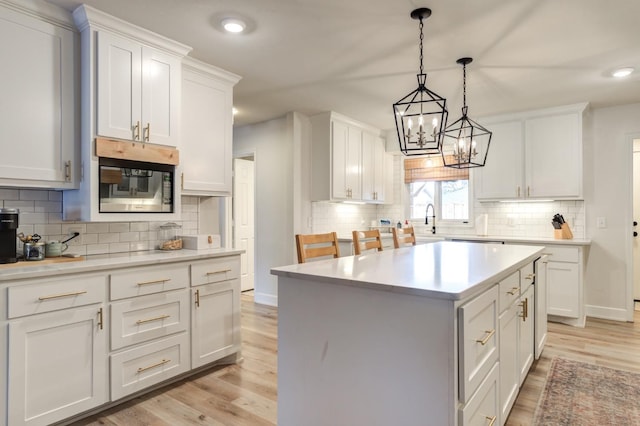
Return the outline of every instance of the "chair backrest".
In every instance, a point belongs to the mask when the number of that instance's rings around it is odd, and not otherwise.
[[[410,244],[414,246],[416,245],[416,241],[414,228],[412,227],[399,228],[401,229],[392,228],[393,239],[395,248],[399,248],[406,245]]]
[[[372,249],[377,249],[377,251],[383,251],[382,244],[380,233],[378,229],[373,230],[365,231],[358,231],[356,230],[352,231],[353,237],[354,249],[355,255],[360,255],[364,251]]]
[[[298,263],[305,263],[307,259],[319,257],[330,256],[334,258],[340,257],[337,235],[335,231],[330,233],[320,234],[309,234],[305,235],[299,234],[295,235],[298,258]]]

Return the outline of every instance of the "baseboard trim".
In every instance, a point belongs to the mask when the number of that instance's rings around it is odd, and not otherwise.
[[[265,293],[261,293],[255,292],[254,295],[254,302],[257,303],[266,305],[276,307],[278,306],[278,302],[277,295],[274,295]]]
[[[586,315],[589,317],[626,322],[628,322],[628,315],[626,309],[613,308],[600,306],[590,305],[586,305]]]

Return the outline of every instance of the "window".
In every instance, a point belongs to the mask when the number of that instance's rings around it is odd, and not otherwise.
[[[435,206],[435,213],[439,221],[444,221],[468,223],[471,212],[469,173],[468,169],[457,169],[445,168],[440,157],[405,159],[405,181],[408,185],[410,206],[410,214],[412,219],[425,219],[427,205],[431,203]]]

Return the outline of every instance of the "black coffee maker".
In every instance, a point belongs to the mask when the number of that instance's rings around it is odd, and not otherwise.
[[[17,262],[17,234],[19,213],[19,209],[4,208],[0,208],[0,264],[11,263]]]

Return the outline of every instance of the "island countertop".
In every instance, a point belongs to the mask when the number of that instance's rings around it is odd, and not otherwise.
[[[380,290],[425,296],[434,298],[456,300],[465,299],[484,290],[540,256],[545,248],[539,246],[487,244],[452,242],[444,241],[435,243],[380,252],[318,261],[275,268],[271,269],[272,274],[286,277],[308,279],[319,282],[370,288]]]

